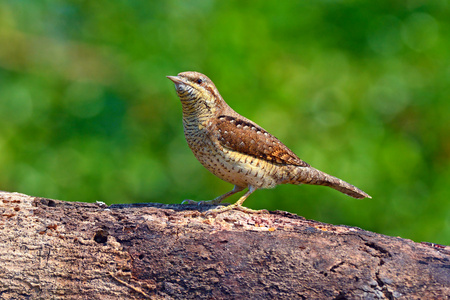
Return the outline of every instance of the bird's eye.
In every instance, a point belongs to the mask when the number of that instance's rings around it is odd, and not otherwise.
[[[202,84],[203,83],[203,79],[200,78],[195,81],[199,84]]]

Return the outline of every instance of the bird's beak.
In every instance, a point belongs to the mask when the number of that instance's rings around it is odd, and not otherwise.
[[[178,84],[183,83],[182,79],[180,77],[176,76],[165,76],[176,84]]]

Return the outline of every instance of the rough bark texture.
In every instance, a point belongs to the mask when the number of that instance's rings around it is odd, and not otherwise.
[[[235,211],[226,212],[214,217],[203,217],[194,206],[153,204],[107,206],[102,204],[66,202],[35,197],[14,193],[0,192],[0,299],[11,299],[223,299],[398,299],[448,299],[450,294],[450,247],[412,241],[378,234],[352,227],[331,225],[308,220],[292,214],[281,212],[253,215]]]

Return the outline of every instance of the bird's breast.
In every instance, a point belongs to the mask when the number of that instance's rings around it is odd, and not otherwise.
[[[212,141],[208,139],[202,142],[195,142],[190,144],[190,147],[200,163],[212,173],[221,179],[228,182],[242,187],[253,186],[257,188],[270,188],[275,187],[278,183],[277,176],[274,176],[277,169],[274,165],[263,160],[244,154],[234,151],[222,148]],[[197,148],[201,144],[201,149]]]

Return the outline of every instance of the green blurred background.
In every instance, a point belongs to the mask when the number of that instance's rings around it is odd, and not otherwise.
[[[305,161],[317,168],[341,178],[365,190],[374,199],[356,200],[325,187],[284,185],[272,190],[257,191],[244,204],[249,207],[285,210],[328,223],[352,225],[384,234],[450,245],[450,37],[449,1],[227,1],[0,1],[0,189],[71,201],[104,201],[108,203],[154,202],[179,203],[186,198],[198,200],[211,199],[231,189],[232,185],[215,178],[197,162],[187,146],[182,132],[181,107],[172,83],[164,76],[190,70],[205,73],[213,80],[224,98],[236,111],[256,122],[279,138]]]

